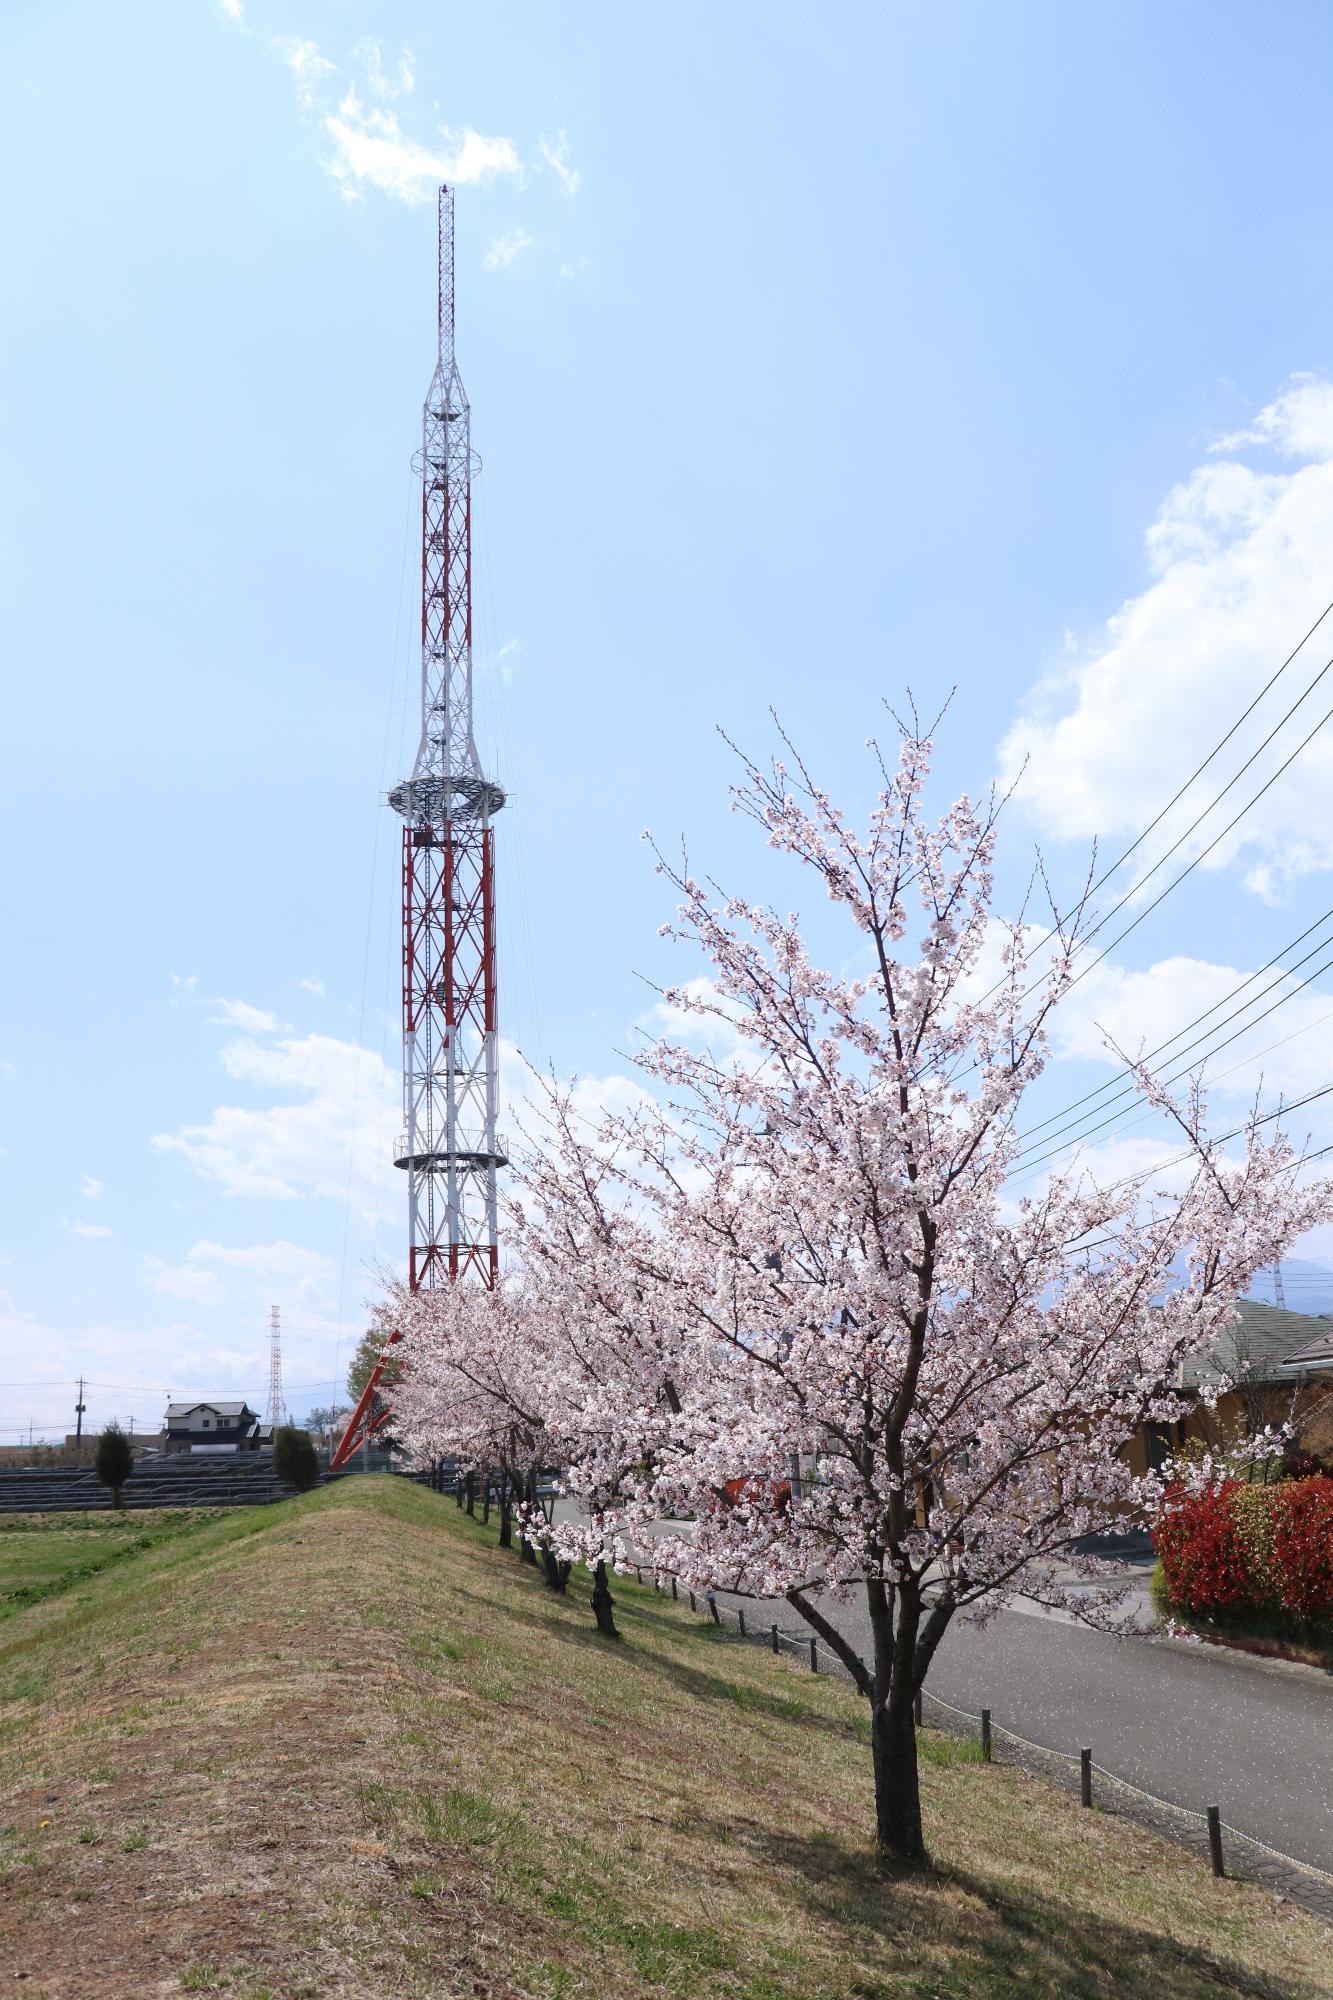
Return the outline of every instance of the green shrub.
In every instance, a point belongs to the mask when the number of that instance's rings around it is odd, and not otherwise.
[[[113,1422],[99,1435],[94,1458],[94,1470],[99,1481],[111,1489],[116,1507],[122,1506],[121,1490],[133,1467],[133,1451],[129,1439],[117,1423]]]
[[[295,1426],[285,1425],[275,1430],[273,1454],[274,1471],[281,1480],[302,1492],[310,1490],[318,1483],[320,1476],[319,1460],[313,1443],[308,1432]]]

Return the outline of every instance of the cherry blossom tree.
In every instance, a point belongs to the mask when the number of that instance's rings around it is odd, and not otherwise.
[[[521,1549],[529,1555],[534,1544],[541,1547],[548,1585],[563,1593],[578,1549],[568,1552],[556,1547],[550,1507],[537,1495],[540,1468],[577,1461],[590,1430],[604,1440],[618,1399],[606,1394],[610,1370],[606,1339],[582,1341],[575,1318],[562,1312],[558,1286],[536,1287],[521,1270],[490,1291],[466,1284],[413,1293],[391,1280],[377,1309],[385,1330],[399,1330],[400,1372],[390,1400],[397,1433],[412,1456],[425,1461],[452,1454],[463,1472],[496,1466],[501,1472],[501,1545],[509,1543],[508,1493],[518,1496]],[[618,1638],[606,1563],[598,1546],[588,1557],[593,1574],[592,1607],[600,1632]],[[592,1521],[600,1520],[594,1494]]]
[[[375,1308],[376,1325],[384,1341],[398,1332],[396,1377],[388,1396],[396,1435],[411,1458],[422,1463],[453,1456],[462,1475],[500,1473],[500,1546],[510,1546],[513,1503],[535,1503],[538,1468],[552,1462],[554,1447],[543,1420],[545,1374],[535,1333],[534,1301],[520,1279],[507,1278],[493,1291],[464,1284],[414,1292],[389,1277]],[[523,1553],[532,1554],[527,1536],[522,1537]]]
[[[1141,1069],[1141,1092],[1174,1124],[1181,1156],[1168,1187],[1147,1176],[1104,1188],[1073,1167],[1028,1192],[1012,1185],[1023,1099],[1046,1063],[1048,1020],[1073,979],[1078,924],[1060,925],[1035,948],[1024,925],[994,916],[991,873],[999,807],[960,801],[935,825],[924,810],[930,743],[907,731],[864,832],[855,831],[801,768],[746,766],[734,802],[825,891],[847,926],[848,973],[818,967],[799,923],[661,864],[682,898],[674,933],[702,949],[712,973],[663,997],[718,1045],[700,1049],[696,1035],[654,1043],[641,1060],[663,1094],[662,1112],[607,1119],[588,1134],[558,1110],[525,1170],[522,1255],[538,1295],[561,1450],[583,1519],[556,1531],[564,1549],[598,1559],[627,1549],[701,1588],[786,1600],[842,1661],[870,1707],[876,1834],[886,1852],[913,1860],[924,1852],[912,1707],[954,1617],[987,1615],[1020,1593],[1096,1621],[1108,1602],[1076,1587],[1095,1567],[1073,1545],[1141,1518],[1150,1483],[1132,1474],[1122,1448],[1140,1426],[1183,1414],[1173,1388],[1183,1356],[1225,1330],[1251,1277],[1333,1207],[1280,1130],[1256,1114],[1226,1145],[1209,1137],[1201,1092],[1175,1102]]]

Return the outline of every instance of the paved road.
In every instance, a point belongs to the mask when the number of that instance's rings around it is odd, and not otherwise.
[[[947,1633],[927,1684],[935,1693],[963,1708],[991,1707],[994,1721],[1046,1747],[1071,1752],[1087,1744],[1105,1769],[1175,1804],[1200,1811],[1209,1803],[1220,1804],[1223,1820],[1297,1859],[1333,1872],[1333,1679],[1306,1670],[1277,1667],[1219,1649],[1116,1638],[1046,1617],[1009,1612],[981,1630],[959,1626]]]
[[[1303,1862],[1333,1873],[1333,1675],[1270,1663],[1217,1648],[1111,1636],[1033,1609],[1002,1613],[983,1629],[955,1624],[945,1636],[927,1683],[929,1691],[965,1710],[991,1709],[994,1722],[1046,1748],[1071,1753],[1090,1745],[1096,1764],[1162,1799],[1196,1811],[1216,1802],[1228,1824]],[[752,1626],[777,1620],[785,1630],[801,1624],[789,1605],[746,1605]],[[857,1606],[822,1606],[849,1635],[868,1638],[866,1618]]]

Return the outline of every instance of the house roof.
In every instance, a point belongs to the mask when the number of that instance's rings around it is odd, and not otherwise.
[[[1239,1323],[1186,1359],[1181,1370],[1181,1387],[1196,1388],[1222,1377],[1244,1377],[1253,1382],[1280,1382],[1287,1378],[1287,1367],[1299,1353],[1322,1344],[1326,1351],[1333,1340],[1333,1321],[1245,1299],[1238,1301]]]
[[[167,1421],[184,1418],[199,1410],[206,1410],[215,1415],[237,1417],[255,1414],[244,1399],[198,1399],[191,1402],[171,1402],[166,1409]]]
[[[1305,1346],[1286,1356],[1282,1365],[1284,1373],[1310,1369],[1321,1370],[1333,1369],[1333,1323],[1327,1323],[1324,1330]]]

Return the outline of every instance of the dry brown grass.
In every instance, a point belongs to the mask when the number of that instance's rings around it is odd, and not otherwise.
[[[925,1801],[934,1868],[906,1878],[881,1870],[868,1849],[869,1793],[863,1719],[851,1694],[724,1635],[633,1586],[618,1586],[623,1645],[598,1640],[580,1590],[560,1601],[448,1503],[399,1481],[356,1479],[320,1495],[224,1520],[20,1613],[0,1627],[0,1977],[13,1991],[48,1998],[226,1992],[247,2000],[620,1996],[724,1996],[730,2000],[929,2000],[934,1996],[1333,1996],[1333,1933],[1318,1919],[1240,1883],[1214,1882],[1196,1860],[1011,1768],[979,1765],[947,1738],[926,1735]]]

